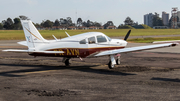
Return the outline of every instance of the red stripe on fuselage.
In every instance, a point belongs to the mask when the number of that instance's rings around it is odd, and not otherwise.
[[[103,47],[99,48],[62,48],[47,50],[48,51],[64,51],[64,53],[60,53],[56,54],[52,53],[54,54],[48,53],[31,53],[28,55],[38,56],[42,56],[57,57],[70,57],[74,58],[76,57],[80,57],[84,58],[92,54],[102,52],[100,51],[104,51],[111,50],[125,48],[123,47]]]

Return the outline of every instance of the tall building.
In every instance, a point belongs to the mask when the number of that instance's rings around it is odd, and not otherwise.
[[[144,24],[149,26],[152,27],[153,27],[153,19],[154,15],[151,13],[144,15]]]
[[[179,12],[178,10],[177,15],[179,19],[180,22],[180,10]]]
[[[162,12],[162,16],[163,24],[166,26],[168,26],[169,20],[169,14],[165,12]]]
[[[176,7],[172,8],[172,12],[171,10],[172,15],[172,19],[170,20],[172,20],[171,23],[171,28],[178,28],[178,9],[179,8]]]

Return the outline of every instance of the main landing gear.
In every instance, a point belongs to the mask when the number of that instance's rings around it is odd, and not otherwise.
[[[115,66],[116,65],[120,65],[120,55],[121,54],[117,55],[117,59],[115,61],[114,55],[110,55],[110,60],[108,64],[109,69],[113,69]]]
[[[71,64],[71,58],[63,58],[63,62],[64,62],[66,66],[70,66]]]

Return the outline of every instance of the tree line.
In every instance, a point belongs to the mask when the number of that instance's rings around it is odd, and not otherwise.
[[[63,18],[57,19],[53,22],[54,21],[46,20],[42,21],[39,25],[39,23],[32,23],[38,28],[45,28],[60,27],[60,26],[66,28],[71,27],[69,26],[82,27],[92,27],[90,26],[99,27],[103,27],[105,29],[109,26],[115,26],[113,22],[114,21],[106,21],[108,22],[103,25],[104,24],[100,23],[95,21],[96,22],[90,21],[92,20],[83,21],[82,18],[78,18],[75,24],[72,20],[71,17],[66,17],[68,18]],[[3,20],[1,24],[0,22],[0,29],[11,30],[21,30],[22,28],[21,23],[19,18],[15,18],[12,20],[11,18],[7,18],[7,20]],[[121,25],[117,28],[128,28],[130,28],[125,26],[128,25],[130,26],[134,24],[133,19],[132,21],[130,17],[127,17],[125,21],[123,22],[125,22],[124,27],[121,26],[123,25]]]
[[[42,21],[39,25],[39,23],[34,23],[34,25],[38,28],[46,28],[61,27],[59,26],[66,28],[71,27],[69,26],[80,27],[89,27],[93,26],[98,27],[103,27],[105,29],[109,26],[114,26],[114,25],[113,21],[106,21],[108,22],[104,24],[94,21],[96,22],[90,21],[92,20],[83,21],[82,18],[78,18],[76,22],[73,22],[71,18],[72,17],[66,17],[68,18],[63,18],[57,19],[53,22],[54,21],[46,20]],[[15,18],[12,20],[11,18],[7,18],[7,19],[2,21],[2,23],[0,23],[0,29],[13,30],[21,30],[22,28],[21,23],[19,18]],[[136,24],[130,17],[126,17],[125,21],[124,19],[124,24],[120,24],[117,28],[122,29],[131,29],[135,27],[133,26],[139,26],[139,25],[136,21]],[[162,17],[161,19],[157,13],[156,12],[153,18],[153,26],[163,26],[163,24]],[[144,28],[148,28],[146,27],[148,26],[144,27]]]
[[[15,18],[12,20],[11,18],[7,18],[7,20],[3,20],[1,24],[0,22],[0,29],[14,30],[12,29],[17,30],[23,29],[22,28],[21,23],[19,18]]]
[[[64,18],[56,19],[54,22],[49,20],[44,21],[43,20],[41,24],[36,23],[35,26],[37,27],[52,28],[53,26],[58,27],[60,26],[63,27],[67,28],[71,26],[80,27],[84,26],[85,27],[89,27],[93,26],[100,27],[103,25],[101,23],[90,21],[91,20],[84,21],[80,18],[78,18],[76,23],[73,23],[72,19],[70,18],[72,17],[66,17],[68,18]]]
[[[84,21],[80,18],[78,18],[76,23],[73,23],[72,19],[70,18],[72,17],[66,17],[68,18],[63,18],[57,19],[53,22],[54,21],[46,20],[42,21],[39,25],[39,23],[34,23],[35,26],[39,28],[46,28],[59,27],[59,26],[67,28],[71,26],[80,27],[89,27],[93,26],[98,27],[104,26],[105,28],[109,26],[114,26],[113,22],[112,21],[108,21],[106,24],[102,25],[103,24],[95,21],[96,22],[94,22],[90,20]],[[3,20],[1,24],[0,22],[0,29],[13,30],[21,30],[22,28],[21,23],[19,18],[15,18],[12,20],[11,18],[7,18],[7,20]]]

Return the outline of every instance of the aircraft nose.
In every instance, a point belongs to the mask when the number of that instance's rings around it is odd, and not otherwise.
[[[120,40],[116,43],[119,44],[121,46],[126,46],[127,44],[127,42],[123,40]]]
[[[115,44],[119,46],[126,46],[127,44],[128,43],[124,40],[118,39],[112,39],[111,42],[111,44]]]

